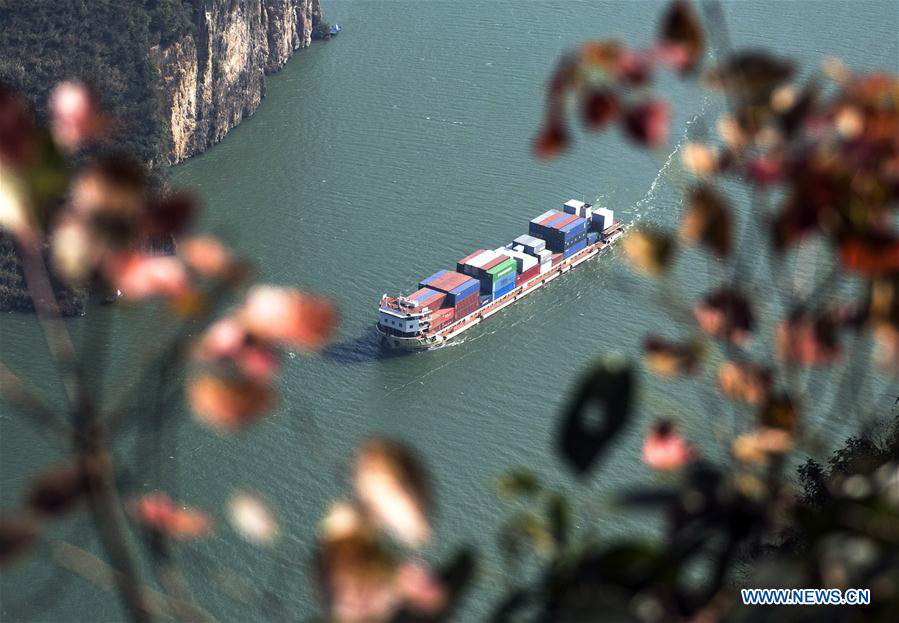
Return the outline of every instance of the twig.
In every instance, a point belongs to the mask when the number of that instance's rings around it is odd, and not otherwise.
[[[40,244],[36,237],[23,235],[17,238],[26,283],[31,294],[33,304],[49,349],[59,369],[67,396],[71,403],[75,403],[77,392],[77,382],[74,376],[75,352],[71,339],[62,321],[58,305],[49,279],[44,261],[40,253]]]
[[[103,435],[96,429],[80,437],[81,443],[79,458],[86,482],[90,505],[101,541],[113,565],[118,571],[113,578],[122,601],[132,620],[136,623],[148,623],[152,618],[138,577],[136,561],[127,539],[127,528],[121,504],[115,489],[112,463],[109,457],[103,450]]]
[[[113,567],[82,548],[66,543],[60,543],[54,548],[53,557],[57,565],[66,570],[78,575],[104,590],[115,591],[118,582],[117,577],[120,573]],[[150,587],[140,586],[140,591],[151,615],[155,617],[170,617],[181,605],[178,600]],[[191,606],[206,619],[211,619],[210,615],[196,606]]]
[[[6,364],[0,361],[0,395],[14,408],[24,414],[29,421],[38,423],[42,425],[42,430],[51,429],[65,439],[72,438],[72,429],[68,422],[58,414],[40,397],[36,388],[31,387],[11,370]]]

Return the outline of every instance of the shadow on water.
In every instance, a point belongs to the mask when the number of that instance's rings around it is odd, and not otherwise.
[[[415,351],[407,351],[389,348],[381,342],[381,336],[373,329],[357,337],[332,344],[320,354],[324,359],[343,364],[359,364],[402,357],[413,353]]]

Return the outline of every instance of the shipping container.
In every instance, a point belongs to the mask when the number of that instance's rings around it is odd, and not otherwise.
[[[566,237],[570,237],[578,233],[585,233],[587,229],[587,220],[580,217],[574,217],[571,221],[558,228]]]
[[[522,246],[527,253],[534,255],[545,249],[545,240],[526,234],[521,236],[520,236],[513,241],[516,245]]]
[[[538,225],[549,226],[553,223],[558,221],[567,216],[562,212],[555,210],[551,210],[546,217],[537,222]]]
[[[570,214],[580,215],[580,211],[584,208],[586,204],[582,201],[571,199],[565,203],[563,207],[563,211]]]
[[[562,253],[560,252],[556,252],[552,254],[551,264],[554,266],[561,262],[563,258],[562,257]]]
[[[423,308],[427,307],[432,310],[439,309],[443,304],[447,295],[445,293],[426,287],[415,292],[407,297],[415,302],[418,308]]]
[[[484,249],[479,249],[462,259],[457,262],[457,266],[456,270],[461,273],[470,274],[466,268],[466,267],[472,260],[485,251]]]
[[[506,250],[506,254],[514,259],[516,263],[516,272],[520,274],[537,264],[537,258],[524,252]]]
[[[428,330],[432,332],[438,331],[455,320],[456,311],[452,308],[445,308],[436,311],[431,314],[430,326]]]
[[[480,285],[478,280],[472,278],[452,290],[448,295],[457,300],[463,299],[479,291]]]
[[[429,287],[429,284],[438,279],[444,275],[449,272],[446,270],[440,270],[440,271],[421,281],[418,286],[420,289],[423,288]]]
[[[570,257],[576,253],[585,249],[586,247],[586,239],[584,239],[572,246],[563,253],[563,259]]]
[[[419,287],[426,287],[449,294],[455,289],[466,284],[477,283],[477,280],[469,276],[453,271],[449,271],[443,270],[430,277],[421,283]]]
[[[550,262],[552,254],[551,250],[543,249],[537,254],[538,260],[540,264],[544,264]]]
[[[531,220],[530,223],[538,223],[546,218],[551,215],[559,212],[556,210],[549,210]]]
[[[604,230],[612,226],[614,221],[614,215],[612,211],[606,208],[595,208],[592,215],[591,224],[591,229],[600,233]]]
[[[599,233],[597,232],[588,232],[586,239],[587,241],[587,245],[592,245],[599,241]]]
[[[459,320],[475,312],[479,306],[479,300],[477,296],[470,299],[470,303],[463,303],[453,308],[454,314],[453,316],[454,320]]]
[[[552,270],[552,261],[548,261],[539,265],[539,272],[541,275],[546,273]]]
[[[517,275],[516,280],[516,287],[526,282],[539,274],[540,266],[536,264],[526,271]]]
[[[512,291],[516,286],[513,278],[513,281],[496,290],[493,295],[494,300],[498,299]]]

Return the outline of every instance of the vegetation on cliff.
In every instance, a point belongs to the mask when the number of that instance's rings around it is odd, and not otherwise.
[[[193,12],[203,1],[153,0],[107,3],[87,3],[76,0],[32,0],[28,2],[0,0],[0,81],[25,96],[40,119],[46,117],[49,92],[54,85],[63,80],[77,78],[91,85],[101,98],[102,107],[113,114],[117,128],[111,135],[116,146],[150,163],[157,161],[165,148],[165,122],[154,91],[156,72],[146,54],[152,45],[169,42],[193,29]]]

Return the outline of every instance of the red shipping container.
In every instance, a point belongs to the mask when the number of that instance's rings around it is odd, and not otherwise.
[[[545,225],[549,222],[553,221],[555,219],[560,218],[561,213],[555,210],[554,212],[537,223],[540,225]]]
[[[427,285],[428,287],[448,293],[457,287],[473,279],[472,277],[456,272],[449,272]]]
[[[553,266],[554,266],[561,262],[563,258],[563,254],[561,253],[553,253],[551,257],[551,262]]]
[[[465,316],[466,316],[478,309],[479,303],[479,293],[474,293],[474,294],[458,302],[454,309],[454,320],[458,320]]]
[[[532,267],[526,271],[520,274],[516,278],[516,287],[527,281],[538,275],[540,266],[539,264]]]
[[[430,331],[437,331],[453,321],[454,317],[454,308],[443,308],[431,314],[431,322]]]

